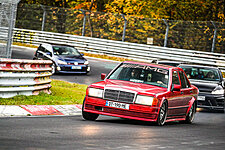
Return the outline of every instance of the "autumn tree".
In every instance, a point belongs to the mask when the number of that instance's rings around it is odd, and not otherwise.
[[[142,16],[150,18],[160,19],[179,20],[205,21],[217,21],[224,22],[225,20],[225,0],[195,0],[189,1],[183,0],[179,1],[175,0],[109,0],[109,1],[106,5],[106,10],[107,12],[116,13],[121,13],[129,15],[133,15]]]
[[[224,47],[224,32],[225,10],[225,0],[193,0],[189,1],[185,0],[108,0],[47,0],[21,0],[21,3],[35,4],[51,6],[51,13],[48,18],[51,22],[47,24],[52,28],[47,31],[60,32],[80,35],[81,31],[86,31],[86,36],[97,37],[115,40],[121,40],[123,33],[125,19],[123,17],[124,14],[127,21],[126,28],[126,41],[138,43],[146,43],[146,39],[150,37],[154,38],[154,45],[162,46],[164,45],[165,33],[167,27],[169,26],[169,30],[167,46],[188,49],[194,49],[199,50],[210,49],[212,45],[212,41],[215,29],[214,22],[218,30],[217,31],[217,39],[216,41],[220,48],[216,51],[220,52]],[[39,25],[33,23],[32,26],[40,26],[40,21],[42,18],[41,13],[42,15],[41,9],[37,10],[34,18],[39,21]],[[21,21],[25,26],[29,25],[30,20],[25,20],[32,15],[24,12],[23,19]],[[85,30],[83,30],[84,12],[86,12],[87,21]],[[22,12],[18,11],[18,15]]]

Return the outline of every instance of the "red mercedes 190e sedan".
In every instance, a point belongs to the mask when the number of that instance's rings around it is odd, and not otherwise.
[[[95,120],[98,118],[99,114],[138,120],[155,122],[159,125],[164,125],[165,122],[174,121],[183,121],[187,123],[192,123],[196,111],[198,90],[194,85],[191,85],[185,73],[181,68],[177,67],[130,61],[125,61],[120,64],[107,75],[101,74],[102,81],[90,85],[87,89],[82,109],[82,115],[85,120]]]

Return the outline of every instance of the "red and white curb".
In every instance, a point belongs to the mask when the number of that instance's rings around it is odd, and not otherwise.
[[[13,105],[0,105],[0,117],[4,117],[25,116],[38,116],[43,115],[41,116],[52,115],[67,115],[65,116],[74,115],[81,115],[81,113],[82,105],[21,105],[17,106]]]

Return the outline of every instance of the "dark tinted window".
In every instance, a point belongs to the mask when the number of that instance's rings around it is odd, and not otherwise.
[[[172,77],[172,84],[176,84],[180,85],[180,83],[177,71],[174,71]]]
[[[181,67],[185,72],[188,78],[191,79],[203,80],[214,81],[218,81],[220,80],[219,71],[217,69],[211,68],[202,68],[187,66],[181,66]]]
[[[67,46],[53,46],[53,51],[55,55],[74,55],[72,56],[76,55],[74,56],[80,56],[80,54],[76,48]]]
[[[189,88],[190,86],[190,85],[185,75],[182,71],[179,71],[180,78],[181,82],[181,87],[184,88]]]
[[[119,67],[110,75],[109,79],[120,80],[128,81],[132,82],[141,83],[159,86],[162,87],[168,87],[168,83],[169,75],[168,76],[169,70],[156,67],[134,64],[126,64],[124,63]]]

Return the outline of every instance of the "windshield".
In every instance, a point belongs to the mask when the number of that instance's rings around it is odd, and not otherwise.
[[[193,67],[182,67],[182,68],[185,72],[188,78],[191,79],[196,79],[210,81],[218,81],[220,80],[218,71],[217,69],[209,68],[199,68],[195,67],[197,68]]]
[[[142,83],[147,84],[154,85],[162,87],[168,87],[168,70],[150,66],[139,65],[135,64],[123,64],[113,72],[108,79],[122,80],[127,81],[138,83]]]
[[[55,55],[71,55],[80,56],[80,53],[76,50],[78,49],[72,48],[74,47],[60,46],[53,46],[53,51]]]

